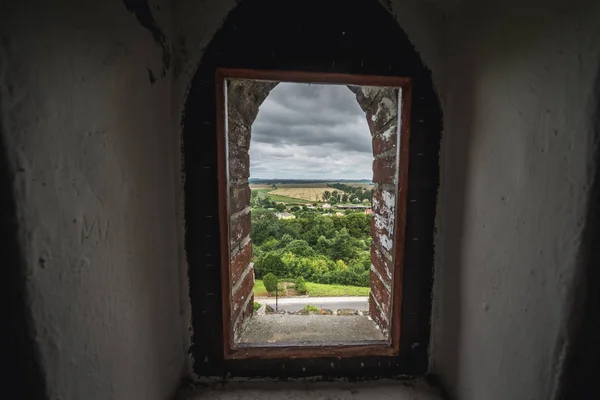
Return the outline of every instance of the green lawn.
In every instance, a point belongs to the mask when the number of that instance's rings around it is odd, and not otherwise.
[[[370,288],[368,287],[347,286],[334,284],[331,285],[327,284],[321,284],[309,282],[306,282],[306,286],[310,296],[313,297],[321,297],[354,296],[369,296]]]
[[[256,296],[267,296],[268,293],[265,288],[263,281],[257,279],[256,281],[255,279],[255,284],[253,289],[255,297]]]
[[[369,296],[370,291],[370,287],[362,287],[338,285],[318,284],[319,283],[306,282],[306,286],[310,297],[327,297],[350,296]],[[268,296],[262,280],[255,280],[254,293],[255,296]]]

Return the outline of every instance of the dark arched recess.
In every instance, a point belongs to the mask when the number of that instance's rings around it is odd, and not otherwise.
[[[417,52],[395,20],[376,0],[247,0],[241,2],[230,14],[207,48],[191,84],[183,118],[183,139],[185,174],[185,188],[186,248],[188,259],[194,333],[192,351],[195,361],[195,370],[198,375],[267,376],[297,376],[318,375],[341,376],[379,376],[401,374],[422,374],[427,373],[434,249],[433,244],[434,223],[439,173],[439,147],[442,131],[442,113],[429,70],[423,64]],[[217,201],[217,162],[215,92],[215,71],[217,67],[347,73],[412,77],[413,84],[410,155],[403,298],[401,348],[400,356],[352,359],[255,360],[224,361],[222,349],[218,206]]]

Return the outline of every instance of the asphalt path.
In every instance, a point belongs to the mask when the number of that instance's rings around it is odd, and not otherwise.
[[[353,309],[361,311],[368,310],[368,297],[284,297],[278,299],[278,311],[298,311],[302,309],[307,305],[310,305],[318,308],[322,308],[334,310],[343,309]],[[271,307],[275,308],[276,297],[256,297],[255,301],[263,305],[269,304]]]

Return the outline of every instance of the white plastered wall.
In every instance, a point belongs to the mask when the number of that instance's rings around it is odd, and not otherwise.
[[[598,145],[592,142],[594,124],[599,116],[600,4],[592,1],[556,2],[531,2],[478,3],[463,7],[449,19],[445,128],[441,156],[441,183],[437,217],[435,300],[431,352],[433,372],[440,375],[452,399],[550,399],[555,395],[564,357],[570,339],[565,333],[569,307],[573,299],[572,289],[592,174],[593,151]]]
[[[180,151],[181,115],[189,85],[206,46],[236,1],[149,1],[154,17],[171,45],[171,67],[162,77],[163,51],[120,0],[64,2],[6,2],[0,14],[0,76],[2,131],[8,147],[19,209],[20,237],[27,260],[28,286],[39,348],[51,398],[128,399],[167,399],[186,369],[188,308],[183,247],[183,193]],[[426,1],[384,1],[430,67],[445,110],[445,133],[442,147],[432,347],[432,372],[439,374],[454,399],[551,398],[568,337],[563,335],[591,174],[593,118],[597,118],[597,83],[600,48],[599,7],[594,1],[505,2],[501,5],[452,2],[447,15]],[[150,84],[148,68],[157,80]]]
[[[174,60],[173,77],[173,109],[174,115],[178,116],[173,123],[176,130],[181,132],[181,118],[187,94],[193,77],[203,56],[204,50],[236,4],[236,0],[217,0],[197,1],[175,0],[172,8],[174,32],[173,54]],[[422,56],[424,62],[432,71],[434,82],[439,88],[444,81],[443,45],[445,22],[444,13],[436,6],[427,2],[416,0],[381,0],[380,3],[393,15]]]
[[[186,322],[180,307],[181,289],[178,241],[181,225],[176,216],[174,189],[179,171],[173,156],[179,146],[176,132],[173,137],[170,108],[170,70],[163,62],[163,50],[122,1],[3,1],[0,13],[0,106],[3,138],[7,146],[18,212],[19,238],[26,260],[28,301],[32,310],[35,335],[50,399],[166,399],[172,396],[186,370]],[[170,17],[168,1],[149,1],[158,28],[170,39]],[[151,83],[150,70],[157,81]]]

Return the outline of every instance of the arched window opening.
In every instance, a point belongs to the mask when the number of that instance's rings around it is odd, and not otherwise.
[[[285,2],[267,0],[259,2],[242,1],[232,10],[217,33],[206,47],[190,85],[182,118],[185,185],[186,252],[189,271],[193,342],[190,352],[193,356],[195,372],[201,376],[250,376],[292,377],[322,375],[327,376],[390,376],[400,374],[424,374],[428,369],[434,246],[434,227],[439,171],[439,150],[442,131],[442,113],[429,70],[423,63],[416,49],[393,17],[378,1],[348,0]],[[282,353],[276,356],[251,355],[246,359],[233,359],[225,351],[223,321],[230,321],[230,314],[224,310],[231,283],[224,279],[220,252],[224,227],[218,218],[226,212],[219,201],[219,166],[217,158],[221,144],[217,144],[219,126],[225,119],[218,118],[215,88],[218,68],[336,73],[351,77],[362,76],[407,77],[411,80],[410,140],[404,252],[401,293],[394,288],[392,296],[402,295],[399,348],[397,355],[381,355],[368,351],[348,357],[338,353],[312,353],[310,359]],[[251,191],[240,190],[236,195],[251,197]],[[229,131],[241,127],[229,126]],[[339,83],[353,83],[348,80]]]
[[[218,139],[220,143],[220,191],[223,281],[227,282],[223,295],[224,346],[227,357],[241,358],[270,353],[274,357],[284,351],[297,357],[307,356],[317,352],[324,355],[362,353],[392,355],[398,353],[401,298],[392,294],[401,292],[409,141],[410,79],[307,73],[234,70],[218,70]],[[337,290],[341,296],[333,299],[302,297],[283,300],[279,311],[279,294],[311,295],[305,282],[316,292]],[[265,117],[257,121],[261,105],[273,90],[275,99],[266,103]],[[305,155],[314,154],[312,164],[298,161],[297,152]],[[347,93],[355,103],[349,107]],[[263,176],[250,176],[253,169]],[[257,302],[254,293],[265,297]],[[332,161],[337,165],[333,168],[325,164]],[[336,308],[328,308],[322,304],[332,304]],[[351,294],[364,294],[353,299]],[[348,84],[348,92],[341,84]]]

